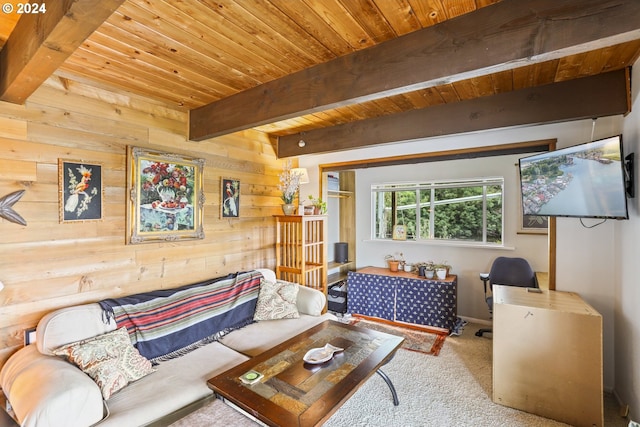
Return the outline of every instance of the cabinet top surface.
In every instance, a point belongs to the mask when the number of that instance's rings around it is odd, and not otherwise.
[[[401,277],[413,279],[416,279],[434,282],[452,282],[457,281],[457,275],[449,275],[443,280],[439,279],[435,277],[432,279],[426,279],[425,277],[419,276],[414,272],[407,272],[403,271],[391,272],[388,268],[378,267],[373,267],[369,266],[357,270],[356,273],[368,274],[381,275],[393,277]]]
[[[274,215],[272,216],[278,218],[291,219],[296,219],[305,218],[316,219],[327,218],[327,214],[324,214],[320,215]]]
[[[540,293],[529,292],[527,288],[502,285],[493,285],[494,300],[494,304],[502,304],[523,306],[567,312],[599,316],[601,315],[591,306],[580,297],[577,293],[542,289]]]

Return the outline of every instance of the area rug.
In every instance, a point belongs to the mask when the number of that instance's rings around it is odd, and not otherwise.
[[[389,324],[369,318],[353,317],[349,322],[350,324],[394,335],[405,337],[402,347],[407,350],[423,353],[428,355],[437,356],[442,348],[449,333],[447,329],[431,327],[413,326],[402,327],[397,324]]]

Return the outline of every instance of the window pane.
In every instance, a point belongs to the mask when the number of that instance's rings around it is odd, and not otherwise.
[[[392,239],[392,215],[391,201],[392,199],[391,192],[374,192],[374,213],[375,217],[374,224],[374,237],[381,239]]]
[[[444,181],[425,183],[384,184],[372,187],[372,194],[374,202],[374,239],[392,239],[393,225],[400,224],[406,226],[408,240],[426,240],[437,239],[502,244],[503,220],[503,179],[498,179],[466,181]]]
[[[430,217],[431,207],[430,205],[431,201],[431,188],[426,190],[421,190],[420,193],[420,239],[427,239],[431,238],[431,226],[430,228],[431,221]]]
[[[395,192],[396,200],[396,219],[395,224],[400,224],[405,225],[407,233],[407,239],[415,239],[416,235],[416,193],[413,189],[412,191],[399,191]]]
[[[435,192],[435,238],[442,239],[477,241],[483,242],[483,221],[482,186],[475,187],[437,189]]]
[[[487,242],[501,244],[502,242],[502,195],[502,186],[487,186]]]

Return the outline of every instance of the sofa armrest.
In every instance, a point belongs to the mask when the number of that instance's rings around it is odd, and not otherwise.
[[[316,316],[320,316],[322,313],[326,304],[326,296],[321,291],[300,285],[297,297],[297,308],[300,313]]]
[[[0,385],[22,427],[39,427],[90,426],[104,418],[104,410],[102,396],[99,388],[91,378],[75,366],[58,357],[42,355],[34,345],[29,345],[12,355],[7,361],[0,372]]]

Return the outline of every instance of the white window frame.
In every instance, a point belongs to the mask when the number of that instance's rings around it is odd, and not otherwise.
[[[417,242],[450,242],[497,246],[504,247],[505,233],[504,227],[505,195],[504,177],[500,176],[452,180],[438,180],[428,181],[372,184],[371,189],[371,239],[378,241],[392,241],[391,237],[377,237],[376,232],[376,215],[379,211],[375,205],[377,197],[375,193],[416,190],[416,204],[412,206],[400,207],[404,209],[416,209],[416,238],[410,240]],[[454,239],[421,238],[420,223],[419,219],[421,207],[419,193],[423,190],[431,190],[430,201],[431,205],[429,223],[429,236],[434,236],[434,218],[435,212],[434,207],[440,204],[465,202],[474,199],[482,199],[482,241],[465,241]],[[502,196],[501,219],[501,243],[487,242],[487,198]],[[436,189],[449,188],[474,187],[483,186],[482,195],[473,196],[445,201],[435,201],[433,196]],[[501,186],[501,194],[487,194],[487,186]]]

